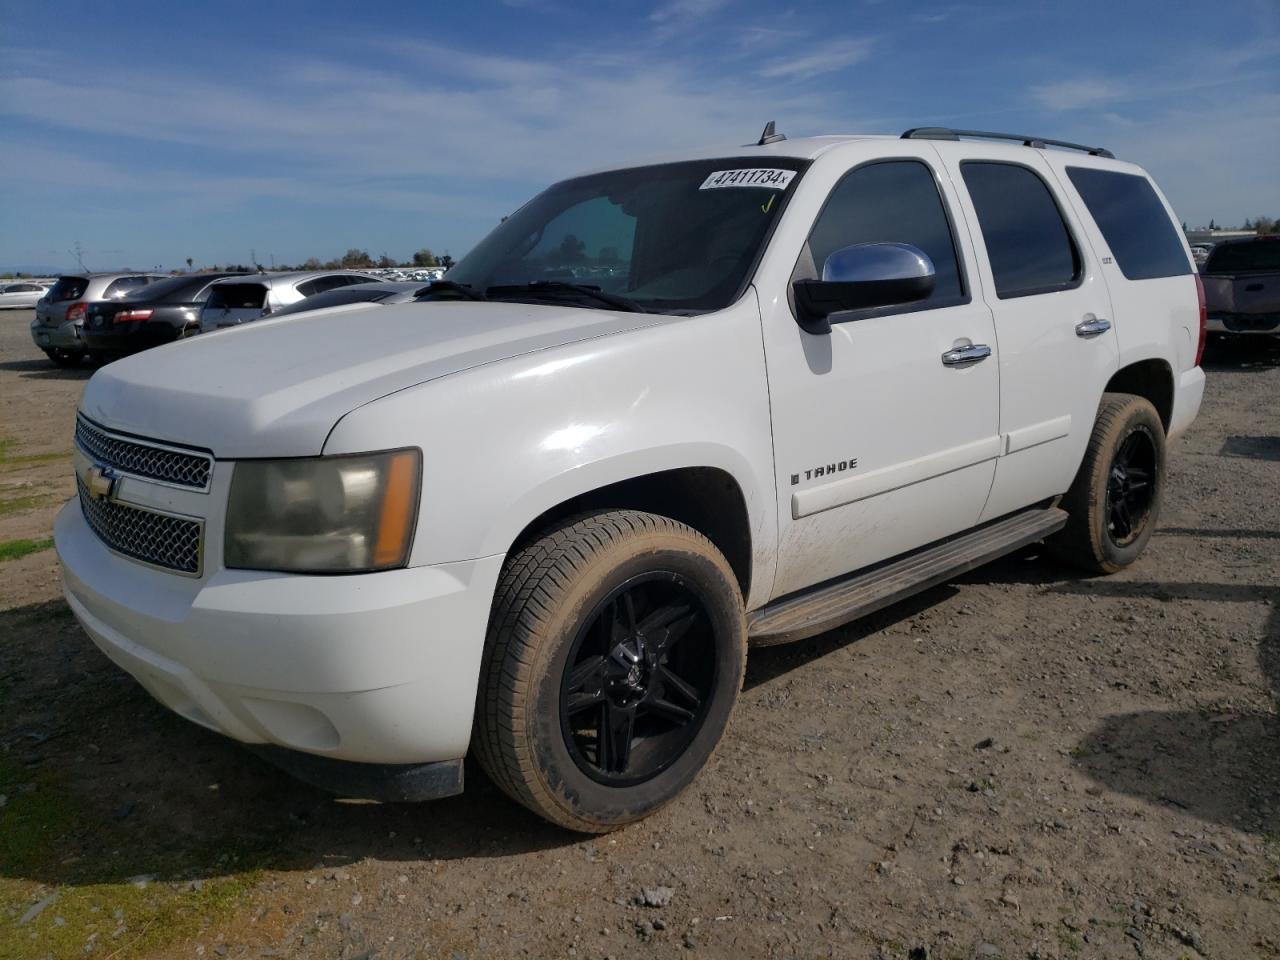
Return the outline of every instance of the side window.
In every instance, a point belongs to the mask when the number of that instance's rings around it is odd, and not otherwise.
[[[1059,291],[1075,286],[1082,274],[1080,256],[1051,192],[1043,180],[1030,169],[1010,163],[975,161],[961,163],[962,176],[974,204],[992,268],[997,296],[1003,299]]]
[[[124,277],[110,283],[103,294],[104,299],[113,299],[120,298],[130,291],[146,286],[149,281],[148,277]]]
[[[321,286],[322,278],[318,278],[298,284],[297,287],[298,292],[305,298],[320,292],[326,288]]]
[[[1144,176],[1090,168],[1067,167],[1066,171],[1102,234],[1117,264],[1127,279],[1138,280],[1191,274],[1191,267],[1178,232],[1151,184]]]
[[[934,263],[936,281],[933,295],[913,310],[961,302],[966,294],[951,228],[932,170],[920,160],[897,160],[872,163],[852,170],[834,187],[811,232],[806,250],[812,262],[799,265],[796,276],[819,276],[828,257],[839,249],[856,244],[875,242],[900,242],[912,244],[924,251]]]

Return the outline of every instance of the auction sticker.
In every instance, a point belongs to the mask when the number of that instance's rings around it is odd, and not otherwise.
[[[765,168],[743,168],[738,169],[712,172],[701,185],[700,190],[734,187],[752,187],[785,190],[797,172],[789,169]]]

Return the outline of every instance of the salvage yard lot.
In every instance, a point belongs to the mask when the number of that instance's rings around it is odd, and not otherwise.
[[[96,652],[63,604],[49,533],[55,511],[72,493],[70,439],[76,401],[91,370],[57,370],[29,343],[29,310],[0,313],[0,958],[81,957],[674,957],[1280,957],[1280,350],[1268,342],[1212,352],[1202,417],[1171,449],[1166,508],[1146,556],[1120,576],[1087,580],[1026,550],[867,620],[807,642],[752,653],[736,717],[715,761],[682,799],[649,820],[602,839],[563,834],[505,799],[471,767],[465,796],[418,807],[342,802],[293,781],[228,742],[170,715]]]

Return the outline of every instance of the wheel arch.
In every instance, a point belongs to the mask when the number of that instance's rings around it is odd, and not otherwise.
[[[663,470],[620,480],[577,493],[546,508],[526,524],[515,537],[508,551],[509,556],[568,518],[595,511],[629,509],[658,514],[686,524],[707,537],[725,557],[734,573],[744,598],[749,595],[753,576],[753,541],[750,516],[745,495],[737,479],[729,471],[713,466],[689,466]]]
[[[1172,368],[1164,359],[1151,358],[1130,363],[1116,371],[1106,385],[1105,392],[1131,394],[1145,398],[1155,407],[1165,431],[1169,430],[1173,417],[1175,384]]]

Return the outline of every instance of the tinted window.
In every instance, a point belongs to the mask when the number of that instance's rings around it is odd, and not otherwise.
[[[83,295],[88,285],[88,279],[80,276],[65,276],[59,278],[48,294],[48,299],[53,302],[63,302],[77,299]]]
[[[1126,278],[1136,280],[1190,274],[1191,268],[1178,232],[1149,181],[1143,176],[1089,168],[1067,167],[1067,173],[1104,237],[1117,264]]]
[[[1265,239],[1254,241],[1223,244],[1213,249],[1201,271],[1206,274],[1221,273],[1280,272],[1280,240]]]
[[[737,296],[783,206],[799,179],[804,162],[772,155],[768,158],[704,160],[611,171],[558,183],[516,211],[447,273],[449,280],[481,290],[556,281],[588,285],[635,300],[647,308],[678,313],[722,309]],[[601,309],[600,303],[566,296],[565,305]],[[516,290],[503,293],[506,298],[539,300],[538,294]]]
[[[961,164],[963,178],[974,204],[993,272],[997,296],[1005,298],[1050,292],[1070,288],[1081,275],[1079,255],[1049,188],[1039,176],[1027,168],[1007,163],[966,161]]]
[[[849,245],[873,242],[904,242],[924,250],[935,266],[935,288],[931,297],[910,309],[954,303],[964,295],[951,228],[931,169],[922,162],[908,160],[873,163],[859,168],[846,175],[832,191],[809,237],[808,250],[813,263],[803,265],[798,272],[817,278],[830,254]]]
[[[235,284],[216,284],[210,290],[206,304],[206,308],[244,309],[249,308],[262,308],[266,294],[266,289],[263,285],[254,283],[239,283]]]
[[[363,302],[375,302],[385,299],[392,291],[382,291],[371,289],[337,289],[314,295],[276,311],[273,316],[278,316],[315,310],[340,305]]]
[[[103,294],[103,299],[119,299],[129,292],[147,286],[151,279],[147,277],[126,277],[110,282]]]

